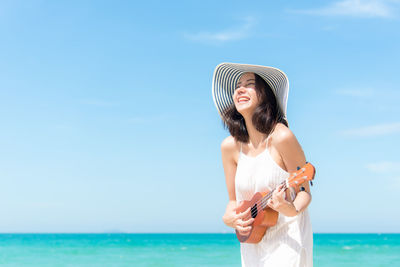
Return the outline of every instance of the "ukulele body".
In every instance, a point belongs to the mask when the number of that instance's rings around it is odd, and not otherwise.
[[[250,231],[248,235],[241,235],[236,229],[236,235],[239,241],[245,243],[256,243],[260,242],[269,227],[276,225],[278,219],[279,213],[266,205],[271,196],[269,190],[264,192],[259,192],[255,193],[251,200],[241,202],[239,206],[236,209],[236,214],[246,211],[250,206],[251,210],[251,217],[255,218]],[[283,190],[293,187],[297,193],[299,190],[299,185],[310,180],[311,186],[313,185],[312,181],[315,175],[315,169],[313,165],[307,162],[301,167],[297,167],[297,171],[289,175],[291,176],[283,182]]]
[[[256,243],[260,242],[269,227],[276,225],[278,219],[279,213],[276,211],[268,207],[263,210],[261,207],[260,202],[261,199],[271,191],[267,191],[262,193],[259,192],[255,193],[251,200],[247,201],[243,201],[236,209],[236,214],[243,212],[251,206],[251,216],[255,219],[252,225],[252,228],[248,235],[241,235],[236,229],[236,235],[239,241],[245,243]]]

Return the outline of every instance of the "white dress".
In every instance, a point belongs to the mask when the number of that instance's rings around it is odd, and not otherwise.
[[[242,266],[251,267],[263,266],[274,267],[308,267],[313,266],[313,235],[308,208],[295,217],[287,217],[280,213],[276,225],[269,228],[260,242],[255,244],[245,243],[240,243]],[[237,204],[243,200],[250,200],[255,192],[261,192],[273,189],[291,175],[284,170],[274,161],[269,152],[267,147],[263,152],[255,157],[251,157],[243,154],[241,149],[238,161],[235,179],[235,187]],[[294,189],[290,187],[290,195],[293,200],[296,194]]]

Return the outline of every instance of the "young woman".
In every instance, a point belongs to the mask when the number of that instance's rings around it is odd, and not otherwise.
[[[300,185],[298,193],[292,188],[285,190],[279,185],[289,177],[291,172],[295,172],[298,166],[303,166],[306,162],[304,153],[295,136],[288,127],[286,116],[286,110],[288,91],[288,80],[285,74],[276,68],[253,65],[222,63],[215,70],[213,80],[213,98],[224,124],[228,128],[231,135],[224,140],[221,145],[222,158],[229,200],[223,220],[226,225],[233,228],[243,235],[250,233],[253,220],[250,213],[250,208],[241,213],[236,214],[236,208],[241,201],[251,199],[256,192],[263,192],[277,188],[268,203],[269,207],[280,213],[276,225],[269,228],[259,243],[241,243],[241,254],[242,266],[269,266],[273,267],[282,266],[312,266],[313,239],[310,219],[307,208],[311,201],[310,187],[308,181]]]

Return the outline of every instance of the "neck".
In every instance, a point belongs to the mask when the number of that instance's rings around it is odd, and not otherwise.
[[[245,122],[247,130],[249,137],[249,142],[253,148],[258,148],[266,138],[267,137],[265,134],[258,131],[253,124],[251,118],[245,118]]]

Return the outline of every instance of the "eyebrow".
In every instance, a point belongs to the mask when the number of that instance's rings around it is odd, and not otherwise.
[[[254,81],[255,81],[255,79],[249,79],[245,82]],[[241,84],[241,82],[238,82],[237,85]]]

